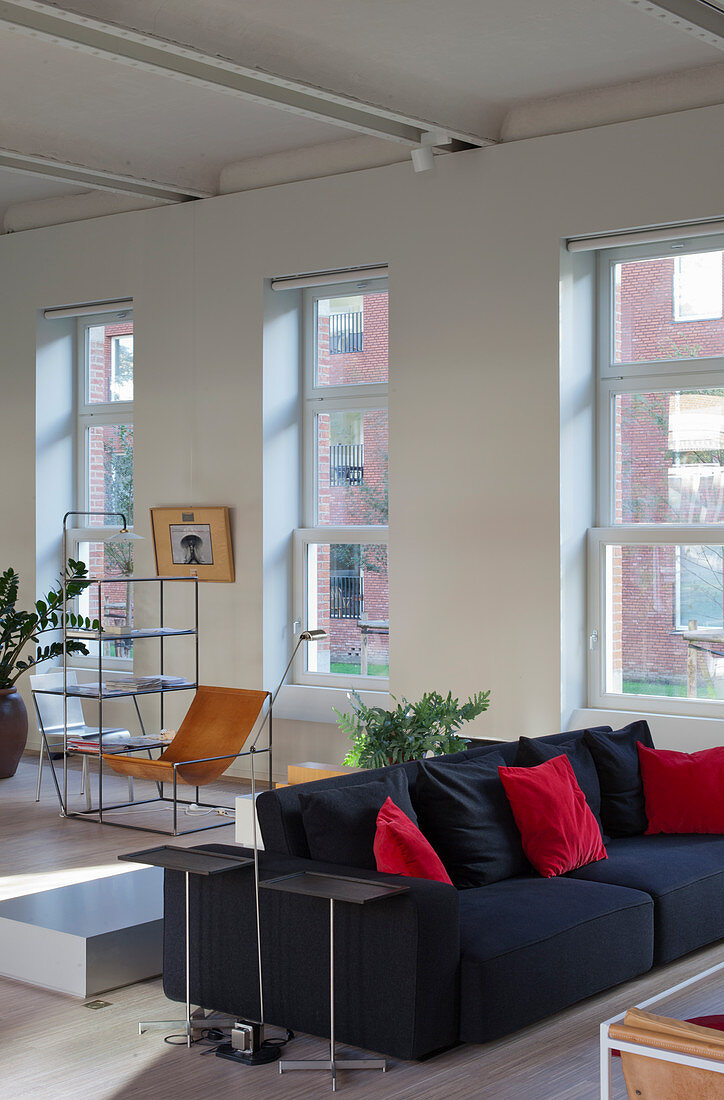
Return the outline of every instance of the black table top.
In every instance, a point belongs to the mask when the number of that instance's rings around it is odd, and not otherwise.
[[[392,896],[409,892],[408,886],[394,886],[375,881],[311,872],[299,872],[260,882],[261,888],[358,904],[363,904],[383,899]]]
[[[247,857],[240,857],[214,852],[206,852],[197,848],[189,848],[167,845],[163,845],[155,848],[119,855],[118,860],[143,864],[202,875],[216,874],[252,865],[254,859]]]

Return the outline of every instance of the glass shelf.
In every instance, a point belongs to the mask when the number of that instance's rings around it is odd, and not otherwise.
[[[116,690],[107,690],[99,692],[97,683],[93,683],[68,686],[66,693],[68,697],[77,697],[91,699],[112,699],[149,694],[159,694],[174,691],[197,689],[198,684],[189,682],[164,686],[138,688],[130,691]],[[62,686],[58,688],[34,688],[35,693],[63,696],[63,690]]]
[[[122,640],[134,640],[148,638],[162,638],[174,636],[185,636],[194,635],[198,632],[193,628],[138,628],[120,632],[106,629],[102,631],[87,629],[70,629],[66,631],[66,637],[73,639],[101,640],[107,642]]]

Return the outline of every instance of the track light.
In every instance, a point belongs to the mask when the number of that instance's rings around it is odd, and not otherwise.
[[[425,145],[412,149],[411,155],[414,171],[417,173],[427,171],[432,169],[434,165],[434,157],[432,147]]]

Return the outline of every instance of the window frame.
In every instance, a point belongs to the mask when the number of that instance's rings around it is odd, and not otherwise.
[[[319,457],[315,417],[321,413],[379,409],[387,411],[389,382],[355,383],[343,386],[317,385],[317,303],[323,299],[388,292],[387,277],[366,280],[361,272],[359,279],[305,288],[302,294],[303,368],[302,480],[304,527],[294,531],[294,623],[308,629],[307,547],[312,544],[331,545],[335,543],[389,544],[389,525],[349,526],[319,525],[317,510]],[[293,667],[293,681],[297,684],[324,687],[352,687],[358,690],[388,693],[389,678],[365,677],[336,673],[311,673],[307,671],[305,647],[301,647]]]
[[[307,610],[309,606],[307,581],[308,577],[307,561],[309,546],[340,544],[367,545],[381,544],[389,546],[388,528],[365,526],[331,527],[298,528],[294,533],[294,611],[296,624],[304,624],[304,629],[316,629],[316,623],[308,620]],[[294,682],[298,684],[325,687],[346,687],[358,690],[388,692],[389,688],[389,677],[354,676],[349,674],[312,672],[307,670],[305,647],[301,646],[295,660]]]
[[[88,400],[89,368],[89,328],[133,321],[133,310],[131,305],[123,309],[101,314],[89,314],[78,316],[76,323],[76,416],[75,420],[76,486],[76,509],[83,514],[89,512],[90,483],[88,430],[92,427],[101,427],[109,425],[133,425],[134,401],[120,401],[93,403]],[[121,531],[121,523],[101,526],[75,526],[68,529],[67,538],[70,556],[78,558],[80,544],[86,542],[103,542],[109,535]],[[130,671],[133,667],[133,657],[117,657],[103,656],[103,669],[114,671]],[[93,643],[89,643],[90,656],[68,656],[68,664],[77,667],[88,667],[89,662],[97,663],[97,646]],[[133,532],[133,524],[129,522],[128,531]]]
[[[628,546],[643,545],[660,546],[705,545],[724,546],[724,524],[691,526],[685,525],[637,524],[593,528],[588,531],[588,592],[589,630],[588,635],[589,659],[589,706],[597,709],[692,715],[721,718],[724,701],[698,698],[615,693],[607,690],[608,630],[606,569],[606,548],[610,546]],[[680,633],[674,629],[672,622],[672,633]]]
[[[606,690],[607,630],[606,547],[612,545],[724,545],[724,524],[615,523],[615,399],[619,394],[693,389],[720,388],[724,385],[724,356],[674,359],[654,359],[635,361],[615,361],[614,276],[617,263],[724,250],[724,236],[686,238],[638,246],[628,245],[599,251],[597,258],[597,425],[596,526],[588,531],[588,604],[589,706],[603,709],[721,717],[724,701],[614,693]],[[676,608],[672,630],[676,625]]]
[[[673,274],[672,302],[673,310],[673,321],[678,324],[687,324],[693,322],[722,319],[724,312],[722,301],[722,272],[720,266],[719,273],[719,312],[714,314],[709,313],[687,316],[679,316],[680,295],[677,292],[677,279],[681,279],[681,273],[680,264],[676,263],[687,253],[679,253],[676,257]]]

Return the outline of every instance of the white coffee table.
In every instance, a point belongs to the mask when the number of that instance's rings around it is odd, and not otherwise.
[[[163,943],[163,871],[157,868],[144,868],[129,872],[68,885],[5,900],[0,905],[0,975],[85,999],[107,990],[159,975],[162,971]]]
[[[610,1025],[622,1022],[628,1009],[601,1024],[600,1029],[600,1100],[611,1100],[611,1058],[613,1050],[624,1051],[660,1060],[704,1069],[724,1075],[724,1063],[710,1059],[681,1054],[646,1046],[638,1043],[632,1043],[610,1038]],[[718,972],[724,971],[724,961],[666,990],[651,998],[632,1007],[647,1009],[652,1005],[682,991],[708,978]]]

